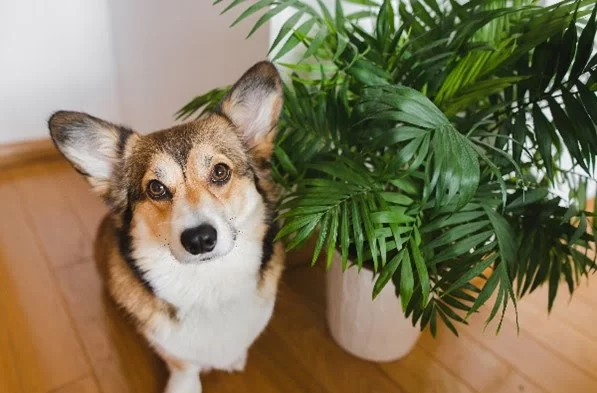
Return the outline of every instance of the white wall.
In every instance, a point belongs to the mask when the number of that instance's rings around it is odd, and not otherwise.
[[[248,20],[232,28],[228,28],[241,9],[219,16],[223,6],[213,7],[212,1],[202,0],[109,0],[112,18],[121,102],[125,121],[131,127],[140,131],[150,131],[171,126],[173,122],[173,114],[195,96],[212,88],[232,83],[255,62],[266,59],[268,41],[268,29],[266,25],[248,40],[244,40],[255,19]]]
[[[58,109],[80,110],[144,131],[157,130],[174,124],[173,114],[194,96],[214,87],[234,82],[253,63],[266,57],[268,41],[268,29],[265,25],[251,40],[244,40],[255,18],[231,29],[229,25],[241,10],[219,17],[222,7],[211,6],[212,0],[0,0],[0,144],[48,137],[46,120],[52,112]]]
[[[52,111],[61,108],[91,111],[101,116],[119,119],[121,114],[115,82],[115,67],[106,0],[55,0],[51,1],[35,0],[2,0],[0,4],[0,143],[47,137],[46,121]]]

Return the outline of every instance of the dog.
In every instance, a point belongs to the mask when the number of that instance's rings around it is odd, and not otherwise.
[[[283,98],[282,82],[276,68],[265,60],[253,66],[235,83],[214,110],[196,120],[144,135],[81,112],[57,111],[48,121],[51,138],[58,149],[110,208],[98,231],[96,242],[98,264],[110,296],[133,320],[136,327],[166,364],[170,372],[165,393],[198,393],[202,391],[199,373],[212,369],[242,372],[247,360],[247,351],[268,324],[273,312],[279,282],[284,266],[284,247],[275,238],[277,231],[275,216],[276,191],[271,178],[270,165]]]

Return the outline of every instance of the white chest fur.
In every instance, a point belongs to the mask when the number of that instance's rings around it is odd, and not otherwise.
[[[190,362],[200,368],[229,369],[245,356],[247,350],[267,324],[272,314],[275,299],[261,297],[258,290],[259,269],[261,256],[261,247],[257,242],[239,240],[234,250],[223,258],[200,264],[180,264],[168,253],[159,248],[144,246],[138,249],[144,251],[135,255],[141,269],[145,271],[145,276],[151,284],[157,296],[176,307],[178,320],[174,321],[164,315],[156,316],[151,322],[145,334],[152,343],[173,357]]]
[[[273,299],[263,299],[256,295],[250,296],[233,300],[217,309],[205,309],[199,306],[191,310],[176,323],[164,318],[156,323],[147,337],[162,349],[180,359],[191,362],[200,368],[232,369],[236,363],[243,359],[247,350],[264,328],[269,320],[273,310],[274,303]]]

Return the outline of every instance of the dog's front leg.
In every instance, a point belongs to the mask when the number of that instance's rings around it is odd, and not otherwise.
[[[157,351],[166,363],[170,372],[169,379],[164,393],[201,393],[202,391],[201,383],[199,375],[200,367],[188,362],[177,359],[166,354],[162,351]]]
[[[201,393],[202,389],[199,374],[199,367],[191,367],[180,370],[180,369],[170,369],[170,376],[164,393]]]

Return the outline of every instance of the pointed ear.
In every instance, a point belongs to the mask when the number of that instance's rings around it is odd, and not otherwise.
[[[121,170],[125,148],[132,136],[138,136],[129,129],[115,125],[81,112],[60,111],[53,114],[48,122],[51,136],[57,148],[72,165],[82,174],[86,176],[93,189],[107,200],[110,194],[110,186],[117,178],[117,172]]]
[[[245,73],[226,95],[218,106],[217,111],[227,117],[238,129],[250,149],[256,152],[262,151],[270,155],[283,102],[283,96],[282,83],[278,72],[272,63],[264,61],[256,64]]]

